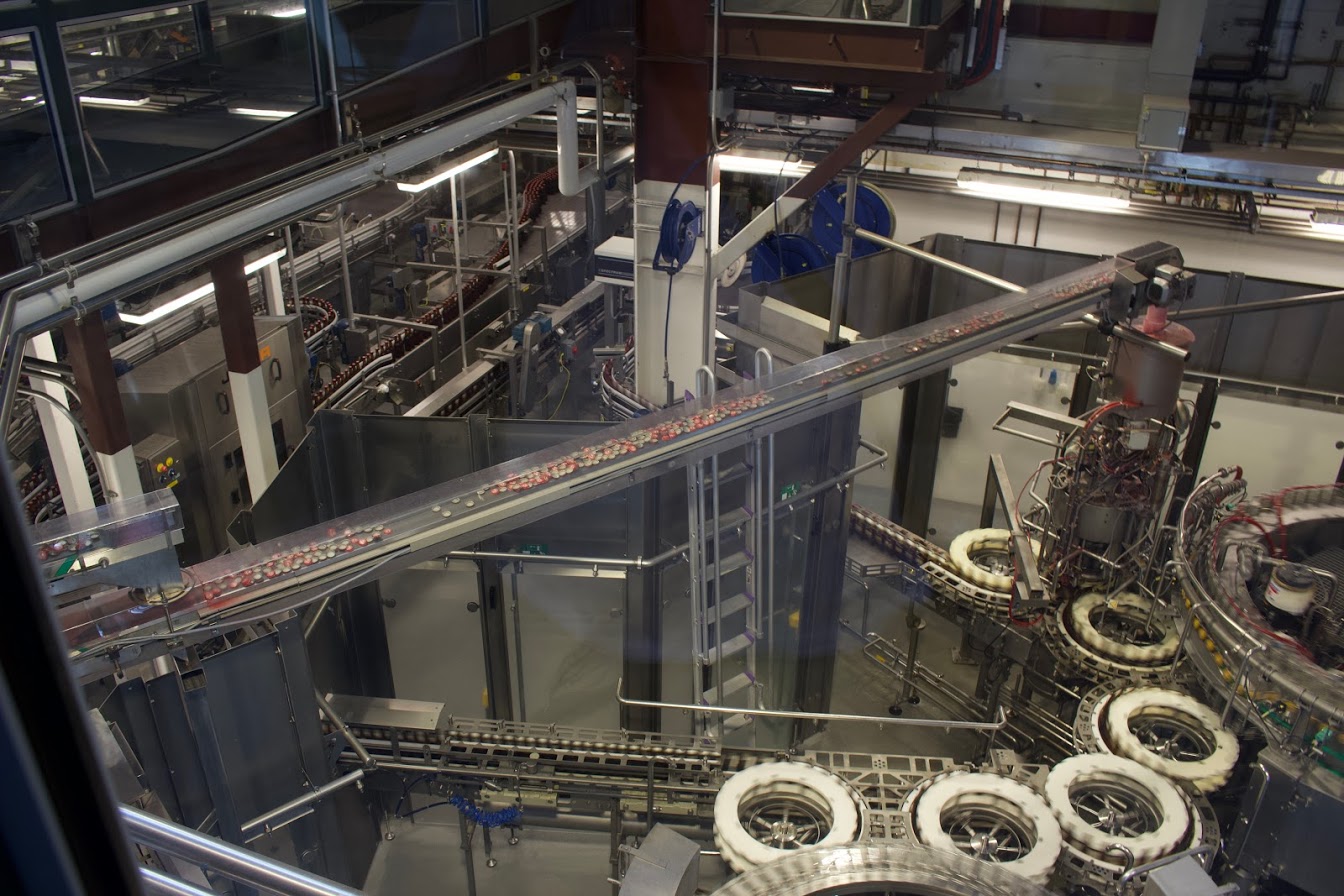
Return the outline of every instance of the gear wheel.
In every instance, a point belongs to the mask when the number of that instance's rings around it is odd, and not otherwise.
[[[911,816],[914,835],[921,843],[944,851],[960,853],[1002,866],[1029,880],[1042,884],[1049,880],[1063,843],[1060,828],[1043,798],[1028,786],[1000,775],[985,773],[956,772],[933,779],[910,795],[904,807]]]
[[[1213,710],[1186,694],[1165,688],[1144,687],[1122,691],[1095,708],[1093,725],[1102,744],[1112,752],[1130,759],[1172,780],[1191,784],[1202,793],[1210,793],[1226,784],[1236,764],[1240,746],[1234,735],[1223,727]]]
[[[1180,635],[1175,626],[1158,624],[1155,630],[1150,630],[1149,621],[1153,608],[1152,601],[1137,594],[1124,592],[1108,600],[1104,594],[1092,592],[1080,596],[1071,602],[1067,611],[1069,629],[1085,644],[1103,656],[1139,665],[1169,665],[1179,649]],[[1104,630],[1097,625],[1109,617],[1112,624]]]
[[[841,893],[894,893],[933,896],[1049,896],[1048,891],[999,866],[915,844],[899,843],[888,845],[857,845],[834,848],[809,848],[744,873],[715,892],[714,896],[820,896]]]
[[[998,592],[1007,592],[1011,590],[1013,582],[1010,542],[1011,533],[1006,529],[986,528],[966,531],[954,538],[949,547],[949,553],[956,572],[963,578],[981,587]]]
[[[799,762],[770,762],[749,767],[731,776],[719,791],[715,801],[715,841],[726,863],[739,872],[773,862],[808,846],[838,846],[855,841],[861,834],[861,814],[857,796],[841,778],[822,768]]]
[[[1064,759],[1050,771],[1045,784],[1046,798],[1069,844],[1093,857],[1113,860],[1127,850],[1135,866],[1175,852],[1187,841],[1191,823],[1189,807],[1174,784],[1132,760],[1110,754],[1085,754]]]

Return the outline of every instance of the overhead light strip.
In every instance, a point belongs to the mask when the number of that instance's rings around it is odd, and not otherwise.
[[[403,191],[413,193],[419,193],[485,162],[498,155],[499,151],[498,147],[493,147],[462,162],[442,170],[419,182],[397,182],[397,188]]]
[[[1065,179],[987,171],[979,169],[962,169],[957,178],[958,187],[972,193],[1005,202],[1086,211],[1121,211],[1130,208],[1129,191],[1108,184],[1083,182]]]
[[[206,283],[142,314],[119,312],[120,319],[126,323],[141,326],[154,322],[185,308],[214,294],[214,283]],[[245,264],[243,269],[245,274],[250,276],[268,265],[277,261],[285,256],[285,250],[277,250]]]
[[[727,155],[718,155],[717,159],[720,170],[729,172],[801,178],[814,167],[810,164],[798,161],[749,156]]]

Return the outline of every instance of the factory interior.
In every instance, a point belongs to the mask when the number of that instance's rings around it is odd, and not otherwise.
[[[0,889],[7,893],[174,896],[779,896],[1341,896],[1333,855],[1344,827],[1344,87],[1344,3],[1327,0],[475,0],[7,0],[0,3],[0,391],[7,451],[0,513],[15,578],[0,636]]]

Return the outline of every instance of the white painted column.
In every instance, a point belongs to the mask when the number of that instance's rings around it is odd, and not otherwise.
[[[229,371],[230,389],[252,498],[255,502],[277,475],[279,467],[272,430],[265,380],[267,366],[262,364],[247,374]]]
[[[67,514],[95,507],[90,480],[84,464],[80,439],[74,427],[64,414],[52,408],[47,401],[38,398],[34,403]],[[24,352],[37,359],[53,363],[58,360],[50,333],[42,333],[30,339]],[[62,386],[35,377],[30,380],[33,390],[49,396],[64,407],[69,408],[68,394]]]
[[[143,494],[142,486],[135,459],[133,446],[127,446],[114,454],[97,453],[98,466],[104,478],[103,485],[105,497],[122,499],[134,497]]]
[[[261,268],[259,272],[268,313],[273,316],[283,316],[286,312],[279,260],[277,260]]]
[[[672,399],[680,398],[686,391],[695,392],[695,369],[713,359],[706,355],[704,336],[707,324],[712,330],[714,310],[707,306],[705,290],[705,240],[716,232],[714,223],[718,189],[715,185],[711,209],[704,212],[703,232],[686,267],[671,279],[671,313],[668,317],[669,274],[652,268],[665,206],[677,184],[647,180],[635,185],[635,330],[637,353],[635,389],[642,397],[662,407],[668,400],[668,377],[672,385]],[[683,185],[675,198],[703,208],[706,199],[703,185]],[[665,357],[668,376],[663,375]]]

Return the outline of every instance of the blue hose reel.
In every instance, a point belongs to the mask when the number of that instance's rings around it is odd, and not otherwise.
[[[701,234],[703,219],[702,211],[692,202],[672,199],[667,203],[660,228],[658,245],[652,268],[673,275],[683,269],[693,255],[697,239]]]
[[[832,183],[820,192],[816,198],[811,224],[812,238],[829,256],[837,256],[843,248],[846,195],[846,186],[841,183]],[[859,185],[858,202],[855,208],[855,224],[859,228],[888,237],[894,232],[894,218],[891,208],[881,193],[865,185]],[[874,243],[856,238],[853,243],[852,258],[859,258],[879,251],[881,247]]]
[[[753,283],[773,281],[825,267],[831,263],[819,246],[806,237],[798,234],[770,234],[754,247],[751,254]]]

